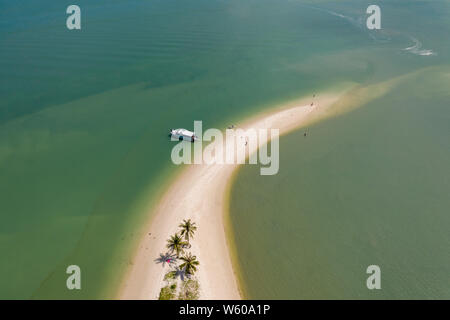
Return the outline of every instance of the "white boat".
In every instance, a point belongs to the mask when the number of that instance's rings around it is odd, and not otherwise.
[[[177,129],[170,129],[170,131],[169,136],[173,139],[177,139],[181,141],[184,140],[193,142],[197,140],[198,140],[198,138],[195,134],[194,132],[181,128]]]

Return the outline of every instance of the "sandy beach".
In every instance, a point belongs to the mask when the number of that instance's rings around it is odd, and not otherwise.
[[[263,305],[243,308],[246,300],[291,300],[287,312],[298,312],[297,300],[450,300],[450,125],[450,42],[445,40],[450,30],[450,0],[420,1],[396,0],[370,4],[356,0],[286,1],[110,1],[100,7],[97,1],[62,2],[44,1],[3,1],[0,7],[0,44],[0,253],[0,300],[144,300],[187,300],[182,303],[155,303],[165,315],[222,315],[205,309],[210,299],[231,299],[226,314],[263,314]],[[278,308],[268,312],[276,318]]]
[[[200,285],[200,299],[241,299],[239,288],[234,272],[224,227],[224,219],[227,189],[230,185],[230,179],[239,164],[215,164],[209,165],[188,165],[176,179],[162,198],[154,213],[134,258],[133,263],[125,277],[118,296],[119,299],[158,299],[159,291],[164,285],[164,276],[171,268],[166,264],[158,263],[157,258],[167,252],[166,245],[167,240],[170,236],[179,231],[177,226],[185,219],[192,219],[198,226],[195,237],[191,240],[192,246],[189,251],[197,257],[200,263],[196,276]],[[276,108],[272,111],[263,113],[236,126],[243,129],[279,129],[280,136],[308,123],[308,121],[314,119],[340,98],[341,94],[320,94],[313,98],[312,96],[283,107]],[[248,145],[248,155],[258,150],[250,141]]]

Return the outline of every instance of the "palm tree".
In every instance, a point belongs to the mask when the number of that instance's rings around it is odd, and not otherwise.
[[[183,241],[181,237],[176,233],[168,240],[167,241],[167,248],[171,250],[173,253],[174,251],[176,252],[176,256],[179,257],[180,253],[184,252],[183,251],[183,248],[187,243]]]
[[[179,226],[181,229],[181,236],[185,235],[184,236],[186,241],[189,243],[190,238],[192,238],[197,228],[194,222],[191,222],[191,219],[187,219],[189,220],[183,220],[183,224],[182,222]]]
[[[190,253],[188,253],[188,254],[180,258],[183,261],[185,261],[181,264],[180,264],[179,268],[185,270],[186,275],[193,275],[197,269],[196,265],[197,266],[199,265],[199,261],[197,260],[196,256],[194,256]]]

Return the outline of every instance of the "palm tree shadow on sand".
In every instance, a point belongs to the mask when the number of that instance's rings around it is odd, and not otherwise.
[[[176,265],[177,259],[176,255],[169,252],[165,253],[160,253],[160,256],[154,260],[156,263],[164,265],[162,266],[164,267],[167,263],[169,266],[175,268],[169,273],[173,273],[175,278],[179,277],[182,281],[184,281],[186,277],[190,278],[188,274],[186,274],[185,269],[181,269],[177,266]]]
[[[167,253],[160,253],[160,256],[154,260],[157,263],[162,264],[163,268],[167,263],[169,266],[173,266],[176,262],[177,258],[176,255],[173,254],[169,252],[165,252]]]
[[[180,277],[181,280],[184,281],[186,276],[186,274],[184,270],[185,269],[181,269],[178,267],[177,266],[174,272],[175,272],[175,277]]]

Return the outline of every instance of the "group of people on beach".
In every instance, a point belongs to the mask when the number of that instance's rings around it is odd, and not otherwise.
[[[234,124],[230,124],[232,125],[228,126],[228,129],[232,129],[236,127],[235,126]],[[246,136],[245,146],[247,146],[248,142],[248,138]],[[307,131],[304,132],[304,137],[308,136],[307,135]],[[315,105],[314,104],[313,100],[310,105],[311,106]],[[313,94],[313,98],[315,98],[315,94]],[[242,136],[241,139],[243,138]]]
[[[304,132],[304,137],[308,136],[307,135],[307,131]],[[310,106],[313,106],[314,104],[314,102],[311,102]],[[313,99],[315,96],[315,94],[313,94]]]

